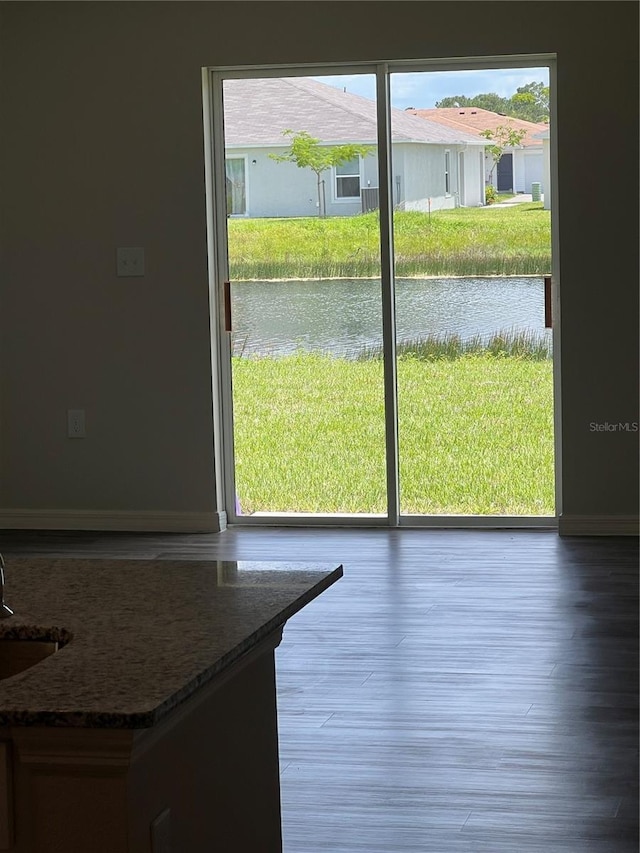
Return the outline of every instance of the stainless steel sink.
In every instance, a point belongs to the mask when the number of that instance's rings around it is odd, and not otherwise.
[[[58,650],[58,642],[50,640],[12,639],[0,638],[0,680],[8,678],[21,672],[33,666],[54,653]]]

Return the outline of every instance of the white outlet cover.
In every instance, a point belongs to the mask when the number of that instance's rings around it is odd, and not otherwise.
[[[145,265],[144,248],[140,247],[123,247],[117,249],[117,277],[144,276],[145,272]]]
[[[85,415],[85,410],[76,409],[67,411],[67,437],[73,439],[80,439],[86,437]]]

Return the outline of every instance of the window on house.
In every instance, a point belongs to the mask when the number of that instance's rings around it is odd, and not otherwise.
[[[357,157],[352,160],[339,166],[335,166],[335,195],[337,199],[352,199],[360,197],[360,159]]]
[[[227,158],[225,162],[226,176],[226,185],[227,215],[245,215],[247,211],[246,208],[246,191],[245,158]]]
[[[450,168],[451,162],[450,151],[446,149],[445,154],[445,195],[450,195],[451,191],[451,172]]]

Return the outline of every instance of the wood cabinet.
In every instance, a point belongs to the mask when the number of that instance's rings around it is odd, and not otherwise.
[[[7,587],[15,614],[0,623],[0,642],[5,643],[5,678],[0,681],[0,853],[281,853],[279,770],[274,653],[287,620],[342,577],[342,565],[249,561],[102,560],[28,560],[13,560],[7,567]],[[40,661],[38,645],[46,637],[57,650]],[[27,649],[34,658],[10,668]]]
[[[274,632],[211,683],[203,687],[152,728],[138,730],[33,726],[0,728],[0,850],[15,853],[201,853],[278,853],[281,849],[281,830],[274,651],[281,636],[281,630]]]

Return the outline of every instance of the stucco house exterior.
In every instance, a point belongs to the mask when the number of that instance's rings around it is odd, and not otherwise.
[[[551,209],[551,167],[550,144],[550,129],[547,128],[536,135],[536,137],[542,140],[543,152],[543,187],[548,188],[543,194],[544,209]]]
[[[526,132],[518,147],[507,147],[492,176],[493,159],[487,151],[485,159],[485,181],[494,185],[499,192],[516,192],[531,193],[532,182],[540,182],[543,193],[545,185],[543,143],[538,134],[549,127],[543,123],[535,123],[511,117],[476,107],[453,107],[449,108],[412,109],[407,112],[451,129],[458,129],[476,136],[488,129],[495,131],[497,127],[505,125]]]
[[[260,217],[291,217],[317,215],[319,206],[316,175],[308,168],[299,168],[295,163],[275,161],[271,155],[283,155],[289,148],[290,139],[282,134],[284,130],[305,131],[328,146],[352,143],[370,146],[372,152],[349,163],[324,171],[321,203],[329,216],[352,215],[377,206],[377,126],[375,101],[343,91],[310,78],[279,77],[258,79],[226,79],[223,86],[225,151],[227,182],[227,213],[233,216]],[[465,206],[476,206],[484,203],[484,139],[456,128],[452,128],[392,109],[392,157],[394,205],[397,209],[426,211]]]

